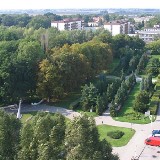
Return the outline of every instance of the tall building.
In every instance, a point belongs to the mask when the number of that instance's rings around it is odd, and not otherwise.
[[[63,30],[77,30],[75,29],[80,30],[82,30],[84,26],[84,21],[82,19],[78,19],[76,18],[74,19],[66,19],[59,21],[52,21],[51,23],[51,27],[55,27],[59,29],[58,30],[62,31]]]

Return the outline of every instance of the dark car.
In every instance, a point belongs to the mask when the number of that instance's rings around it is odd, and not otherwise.
[[[160,137],[150,137],[145,140],[145,144],[153,146],[160,146]]]
[[[160,130],[153,130],[152,132],[152,136],[159,136],[160,138]]]

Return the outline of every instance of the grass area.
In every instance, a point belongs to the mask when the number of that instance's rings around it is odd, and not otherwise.
[[[160,61],[160,55],[151,55],[151,59],[158,58]]]
[[[34,112],[30,112],[22,113],[22,116],[21,121],[23,125],[26,121],[27,123],[27,120],[29,120],[37,114],[37,111],[32,111]],[[55,113],[50,113],[52,118],[54,118]],[[70,120],[69,119],[65,117],[66,122],[67,124]]]
[[[85,113],[87,116],[92,117],[97,117],[98,115],[94,112],[85,112],[79,109],[78,109],[74,111],[81,113]]]
[[[150,119],[147,117],[145,117],[145,115],[141,113],[138,113],[133,110],[133,107],[136,95],[138,94],[140,90],[139,87],[140,89],[140,85],[141,84],[137,83],[134,88],[129,95],[127,100],[126,100],[119,113],[118,112],[118,116],[113,119],[124,122],[136,123],[141,124],[145,124],[150,123]]]
[[[32,117],[36,115],[37,113],[37,111],[32,111],[34,112],[30,112],[22,113],[22,115],[21,122],[24,123]]]
[[[49,103],[49,105],[53,105],[57,107],[61,107],[69,109],[69,105],[73,102],[80,98],[81,94],[80,92],[73,92],[71,93],[64,98],[64,99],[54,102]]]
[[[119,127],[107,125],[99,125],[97,126],[100,136],[101,141],[102,139],[106,139],[113,147],[118,147],[125,146],[133,136],[135,132],[136,131],[130,128]],[[113,139],[108,136],[107,135],[108,132],[112,131],[116,131],[117,130],[121,131],[125,133],[120,139]]]

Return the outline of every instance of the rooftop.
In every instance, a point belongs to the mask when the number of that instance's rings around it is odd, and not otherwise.
[[[73,19],[69,18],[68,18],[58,21],[52,21],[52,23],[66,23],[80,21],[84,21],[82,19],[78,18],[71,18]]]

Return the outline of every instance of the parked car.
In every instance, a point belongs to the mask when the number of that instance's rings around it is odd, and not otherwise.
[[[159,136],[160,138],[160,130],[153,130],[152,132],[152,136]]]
[[[145,140],[145,144],[153,146],[160,146],[160,137],[155,137],[157,136],[153,137],[155,136],[151,137],[150,137]]]

